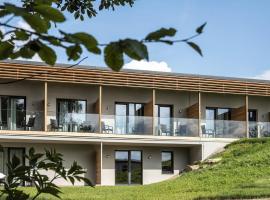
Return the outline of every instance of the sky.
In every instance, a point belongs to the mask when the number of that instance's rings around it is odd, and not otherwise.
[[[125,68],[134,68],[147,70],[168,71],[184,73],[240,77],[270,79],[270,0],[264,0],[176,0],[137,0],[132,8],[128,7],[117,8],[116,11],[105,11],[101,12],[94,18],[82,22],[74,20],[72,16],[67,15],[68,19],[66,23],[59,25],[60,28],[70,32],[75,32],[84,31],[90,33],[96,37],[100,43],[105,43],[127,37],[141,39],[149,33],[162,27],[175,27],[178,31],[175,38],[180,39],[194,34],[196,28],[205,22],[207,22],[203,35],[193,40],[201,47],[204,56],[200,57],[195,51],[183,43],[179,43],[172,46],[161,44],[154,44],[148,45],[149,51],[150,62],[143,61],[139,62],[125,58]],[[87,52],[83,54],[89,57],[81,64],[93,66],[102,66],[106,67],[102,56],[89,55]],[[64,63],[70,63],[62,51],[58,51],[59,56],[57,62]]]

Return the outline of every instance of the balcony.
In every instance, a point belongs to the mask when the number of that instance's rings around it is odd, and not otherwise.
[[[152,125],[153,124],[152,117],[140,116],[132,116],[102,115],[101,125],[101,129],[102,133],[120,134],[137,135],[153,135],[152,132],[153,132]]]
[[[98,133],[99,131],[99,114],[87,113],[72,113],[56,112],[58,113],[53,112],[49,112],[48,114],[49,116],[48,123],[48,130],[54,132],[54,131],[59,132],[81,132],[94,133]]]
[[[270,137],[270,122],[249,122],[249,136],[250,138],[265,137]]]
[[[202,120],[201,125],[201,131],[202,137],[222,138],[241,138],[246,137],[246,122],[244,121],[224,120]]]
[[[197,137],[199,136],[198,125],[198,119],[184,118],[169,118],[159,117],[155,117],[154,120],[154,135],[161,136],[173,136],[192,137]]]
[[[42,131],[44,126],[43,127],[44,112],[40,111],[30,111],[19,109],[9,109],[7,110],[3,109],[1,110],[0,121],[0,130],[5,130],[24,131]]]

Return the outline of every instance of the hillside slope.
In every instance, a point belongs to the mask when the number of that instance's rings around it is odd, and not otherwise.
[[[270,139],[246,139],[238,141],[227,146],[225,151],[215,156],[216,157],[222,157],[222,159],[219,163],[193,172],[185,173],[178,178],[160,183],[144,186],[133,186],[129,187],[125,186],[86,188],[88,187],[70,188],[62,188],[63,194],[61,199],[101,199],[118,200],[123,199],[127,200],[136,199],[154,200],[189,199],[231,199],[235,198],[240,199],[245,198],[270,197]],[[48,196],[43,196],[43,199],[48,199]],[[32,189],[28,188],[30,193]]]

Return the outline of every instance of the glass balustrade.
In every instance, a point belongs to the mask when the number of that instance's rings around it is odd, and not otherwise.
[[[244,121],[223,120],[202,120],[201,125],[201,131],[202,137],[224,138],[241,138],[246,137],[246,122]]]
[[[32,131],[42,131],[44,126],[44,112],[40,111],[31,111],[20,109],[8,109],[10,110],[1,109],[0,112],[0,130],[10,130],[25,131],[23,130]]]
[[[270,122],[249,122],[249,136],[250,138],[265,137],[270,137]]]
[[[184,118],[169,118],[155,117],[154,120],[154,135],[161,136],[171,136],[190,137],[198,137],[198,119]]]
[[[153,130],[152,129],[152,117],[140,116],[130,116],[110,115],[102,115],[101,126],[102,133],[123,134],[144,135],[152,135]]]
[[[99,131],[99,114],[81,113],[60,113],[48,112],[48,130],[52,131],[69,132],[83,132],[98,133]]]

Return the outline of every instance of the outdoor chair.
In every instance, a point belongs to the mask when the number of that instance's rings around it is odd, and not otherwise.
[[[22,124],[22,126],[23,126],[25,130],[30,130],[34,127],[35,123],[35,121],[36,117],[29,117],[29,119],[27,123],[25,123],[25,120]]]
[[[102,133],[113,133],[113,127],[108,125],[104,125],[106,124],[103,122],[101,122]]]
[[[85,123],[81,124],[79,128],[80,128],[80,131],[85,132],[91,132],[91,133],[95,132],[95,128],[91,125],[88,123]]]
[[[187,125],[179,125],[175,130],[175,135],[178,136],[187,136]]]
[[[51,129],[52,131],[56,131],[63,130],[63,126],[57,124],[57,123],[56,119],[50,119],[50,123]]]
[[[168,127],[167,129],[167,125],[163,124],[160,124],[159,127],[159,135],[164,136],[170,136],[171,135],[171,131]]]
[[[215,135],[215,131],[211,129],[206,129],[206,126],[205,125],[201,125],[202,134],[205,138],[206,136],[209,137],[209,136],[214,137]]]

